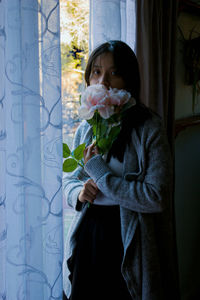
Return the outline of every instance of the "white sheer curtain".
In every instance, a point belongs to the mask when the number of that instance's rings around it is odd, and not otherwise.
[[[62,167],[62,129],[60,64],[59,17],[59,0],[0,0],[0,7],[0,299],[16,300],[29,299],[33,300],[62,299],[62,193],[61,189]]]
[[[135,38],[136,34],[135,19],[135,0],[90,0],[90,51],[100,44],[109,40],[121,40],[125,42],[134,50],[135,48]]]

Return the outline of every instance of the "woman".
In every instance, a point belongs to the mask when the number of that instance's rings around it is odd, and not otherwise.
[[[111,41],[101,45],[93,51],[89,58],[85,73],[85,80],[87,85],[102,84],[107,88],[125,89],[136,99],[136,105],[128,109],[126,115],[123,119],[120,133],[105,158],[100,155],[96,146],[92,143],[92,130],[88,122],[83,121],[78,128],[74,140],[74,148],[85,141],[87,147],[84,153],[85,169],[79,168],[63,178],[63,189],[69,205],[75,209],[76,213],[68,234],[63,266],[64,272],[64,289],[67,299],[74,300],[85,299],[89,300],[112,299],[118,298],[123,300],[138,299],[147,300],[178,299],[177,276],[174,257],[173,232],[171,209],[172,181],[172,165],[169,147],[160,118],[140,103],[140,78],[137,60],[134,53],[129,46],[120,41]]]

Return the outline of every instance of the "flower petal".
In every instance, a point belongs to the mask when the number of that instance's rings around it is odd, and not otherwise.
[[[103,119],[107,119],[114,114],[114,107],[112,106],[106,106],[98,109],[100,115]]]
[[[89,110],[86,106],[81,106],[78,111],[79,113],[80,118],[85,119],[87,120],[92,118],[94,114],[94,111],[93,110]]]

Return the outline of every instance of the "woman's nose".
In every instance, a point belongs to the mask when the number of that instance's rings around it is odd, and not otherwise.
[[[108,76],[106,74],[102,74],[102,75],[99,80],[99,84],[102,84],[103,85],[108,89],[110,85]]]

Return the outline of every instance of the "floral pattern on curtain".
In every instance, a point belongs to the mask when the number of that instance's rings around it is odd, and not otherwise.
[[[62,126],[60,49],[59,0],[0,0],[0,7],[0,299],[17,300],[27,299],[31,300],[62,299],[62,242],[63,238],[62,221]]]

